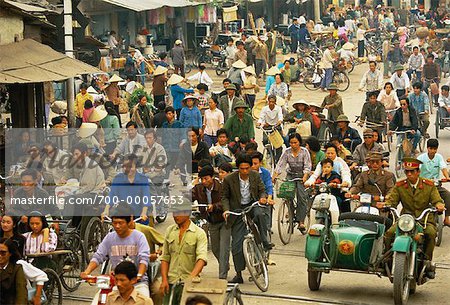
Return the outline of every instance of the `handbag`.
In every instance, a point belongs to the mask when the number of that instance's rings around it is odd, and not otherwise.
[[[125,99],[121,99],[119,105],[119,114],[124,114],[128,113],[129,109],[129,107],[127,101]]]
[[[296,129],[296,133],[297,133],[303,137],[307,137],[311,136],[311,122],[307,121],[303,121],[299,123]]]

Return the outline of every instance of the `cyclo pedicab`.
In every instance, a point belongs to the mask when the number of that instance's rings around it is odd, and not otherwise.
[[[413,215],[405,213],[401,215],[393,207],[382,208],[392,215],[397,225],[392,245],[386,248],[384,241],[385,232],[392,226],[393,221],[387,217],[380,216],[378,210],[370,206],[377,202],[378,207],[382,206],[383,196],[372,196],[368,194],[360,194],[360,201],[361,207],[354,212],[340,214],[338,223],[333,223],[330,210],[330,200],[314,200],[312,207],[315,211],[315,223],[310,228],[307,235],[305,255],[308,260],[308,283],[310,290],[315,291],[319,290],[323,273],[328,273],[332,271],[339,271],[371,274],[388,277],[393,286],[394,305],[406,305],[409,295],[415,293],[417,285],[421,285],[434,278],[434,265],[426,258],[424,245],[425,239],[424,235],[427,225],[433,225],[432,221],[434,214],[438,213],[438,209],[430,204],[419,214]],[[420,178],[419,184],[424,187],[434,187],[434,185],[425,185],[426,179]],[[409,159],[405,164],[405,169],[410,164]],[[404,185],[409,182],[401,181]]]

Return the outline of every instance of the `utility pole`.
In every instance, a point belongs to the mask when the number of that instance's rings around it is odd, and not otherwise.
[[[73,36],[73,32],[72,25],[73,27],[72,18],[72,0],[64,0],[64,34],[65,50],[65,54],[69,57],[74,58]],[[74,95],[74,78],[69,78],[66,83],[67,85],[66,95],[68,114],[70,125],[73,129],[75,126],[76,118],[75,114]]]

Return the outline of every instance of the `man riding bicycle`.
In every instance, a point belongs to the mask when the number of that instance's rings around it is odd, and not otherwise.
[[[265,188],[258,172],[251,170],[252,162],[251,157],[247,155],[239,155],[236,161],[238,171],[230,174],[225,177],[222,187],[222,204],[224,212],[223,215],[227,222],[227,227],[231,227],[232,243],[232,252],[236,275],[231,281],[234,283],[243,283],[242,272],[245,268],[245,261],[243,251],[243,244],[244,238],[247,233],[245,224],[241,217],[235,217],[226,213],[228,211],[239,211],[249,206],[255,201],[259,201],[260,204],[267,204]],[[260,206],[256,206],[251,210],[250,214],[259,230],[264,248],[269,251],[273,246],[268,239],[268,228],[266,212]]]
[[[257,122],[257,127],[261,127],[265,129],[275,128],[282,135],[282,127],[283,117],[282,108],[276,104],[276,96],[271,94],[268,98],[268,105],[263,107],[261,111],[259,120]],[[282,146],[274,151],[275,161],[276,163],[280,157],[283,150]],[[268,144],[269,140],[266,134],[267,133],[263,133],[263,144],[266,145]]]
[[[413,150],[416,151],[419,142],[421,137],[421,134],[419,130],[418,119],[417,113],[413,107],[409,103],[409,99],[404,96],[400,98],[400,103],[401,107],[396,111],[393,119],[390,123],[389,128],[389,134],[391,134],[395,131],[412,131],[406,135],[408,139],[413,139]],[[401,143],[403,137],[399,136],[397,139],[397,143]]]
[[[413,84],[413,91],[408,96],[411,105],[416,111],[419,117],[421,124],[421,132],[423,136],[429,137],[427,130],[429,126],[430,122],[429,120],[430,106],[428,97],[426,93],[422,91],[422,83],[417,82]]]

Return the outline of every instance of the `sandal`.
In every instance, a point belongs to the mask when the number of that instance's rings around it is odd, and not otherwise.
[[[302,235],[305,235],[306,233],[306,228],[304,224],[299,224],[298,226],[298,230],[300,231]]]

